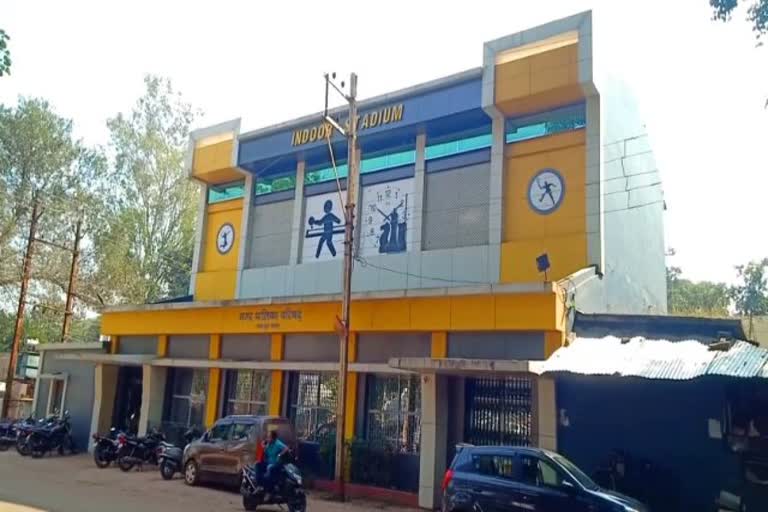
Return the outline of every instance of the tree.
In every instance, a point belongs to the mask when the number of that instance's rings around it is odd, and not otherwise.
[[[109,302],[146,303],[163,297],[187,294],[193,250],[196,209],[196,187],[188,179],[183,164],[190,126],[197,114],[173,89],[169,80],[149,75],[145,79],[145,92],[128,115],[119,114],[107,122],[111,135],[110,146],[113,168],[110,180],[114,185],[105,204],[104,221],[93,236],[98,281],[112,285],[106,293]]]
[[[738,278],[741,283],[730,287],[730,294],[736,310],[739,314],[748,318],[749,331],[748,336],[752,340],[753,332],[753,317],[768,314],[768,277],[765,272],[768,267],[768,258],[758,261],[754,261],[736,267]]]
[[[38,237],[71,246],[75,219],[81,215],[95,216],[100,209],[98,205],[101,179],[105,169],[103,156],[73,138],[71,120],[58,116],[44,99],[21,98],[15,107],[0,106],[0,299],[14,301],[20,277],[21,261],[25,247],[33,197],[39,197],[43,214],[40,221]],[[37,244],[32,278],[41,286],[51,285],[63,291],[66,287],[71,256],[64,251]]]
[[[667,292],[668,310],[670,314],[706,316],[711,317],[721,317],[728,316],[728,308],[730,300],[728,287],[723,283],[717,283],[708,281],[694,282],[681,277],[683,271],[678,267],[667,267]]]
[[[8,40],[10,39],[6,32],[2,29],[0,29],[0,77],[10,73],[11,62],[10,53],[7,44]]]
[[[752,24],[752,28],[758,39],[768,32],[768,0],[750,0],[751,4],[747,11],[747,20]],[[734,11],[737,7],[739,2],[738,0],[710,0],[710,5],[713,9],[713,19],[726,22],[730,20]]]

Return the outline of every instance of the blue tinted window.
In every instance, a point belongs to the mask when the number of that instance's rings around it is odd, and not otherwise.
[[[415,149],[401,152],[387,154],[368,158],[364,158],[361,162],[361,172],[362,174],[374,172],[386,169],[398,167],[415,163],[416,155]]]
[[[583,128],[586,126],[586,116],[584,105],[578,105],[520,119],[506,121],[505,143],[512,143]]]
[[[289,176],[271,177],[257,180],[255,193],[257,196],[287,190],[294,189],[296,184],[296,179],[294,175]]]
[[[425,152],[425,159],[427,160],[449,156],[476,150],[486,148],[491,146],[492,140],[491,133],[458,139],[451,141],[427,146]]]
[[[414,164],[416,156],[415,150],[409,150],[398,152],[380,155],[362,159],[360,172],[363,174],[375,172],[397,167]],[[320,168],[305,172],[305,184],[312,184],[335,180],[336,175],[332,166]],[[346,163],[337,162],[337,172],[339,178],[346,178],[348,171]]]
[[[240,198],[244,197],[245,187],[245,183],[243,179],[242,181],[218,185],[209,185],[208,192],[208,203],[213,204]]]
[[[330,166],[305,172],[304,184],[312,184],[335,180],[338,173],[339,179],[347,177],[348,169],[346,163],[337,162],[336,171],[334,173],[334,168]]]

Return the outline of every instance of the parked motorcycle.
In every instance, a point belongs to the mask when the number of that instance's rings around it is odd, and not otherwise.
[[[286,452],[279,457],[277,465],[275,469],[274,486],[272,490],[265,489],[263,485],[264,467],[263,463],[252,464],[243,468],[243,475],[240,492],[243,498],[243,506],[246,511],[252,511],[263,505],[287,505],[289,512],[306,512],[306,495],[303,485],[303,479],[299,470],[295,463],[295,458],[291,452]]]
[[[159,467],[162,478],[166,480],[171,480],[177,472],[182,472],[183,448],[177,446],[166,442],[160,442],[161,449],[159,457]],[[193,440],[198,438],[202,435],[196,428],[191,428],[184,433],[183,438],[184,447]]]
[[[15,433],[15,437],[12,442],[15,443],[16,449],[19,454],[23,456],[27,456],[31,454],[30,446],[26,443],[29,435],[33,429],[51,425],[57,417],[51,416],[37,420],[36,420],[31,416],[26,419],[16,423],[12,426]]]
[[[5,451],[17,443],[18,429],[27,424],[34,424],[35,421],[31,416],[23,420],[11,419],[0,422],[0,451]]]
[[[33,427],[26,438],[26,445],[32,457],[39,458],[43,456],[49,451],[57,450],[60,455],[64,455],[67,452],[74,454],[76,450],[71,434],[70,416],[67,410],[64,415],[42,426]]]
[[[153,428],[146,436],[142,437],[130,436],[120,432],[117,437],[118,441],[117,462],[120,469],[126,472],[132,470],[137,464],[140,468],[146,463],[157,465],[160,447],[160,443],[165,439],[164,435],[157,430]]]
[[[104,436],[98,433],[93,434],[94,446],[93,455],[96,466],[100,468],[106,468],[113,462],[117,460],[118,444],[118,432],[116,428],[112,427],[110,430],[108,435]]]

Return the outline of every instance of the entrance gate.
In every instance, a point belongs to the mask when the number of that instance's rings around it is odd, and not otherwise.
[[[532,379],[521,377],[507,377],[505,378],[466,378],[465,395],[466,399],[464,441],[474,445],[506,445],[529,446],[533,444],[532,425],[533,383]]]

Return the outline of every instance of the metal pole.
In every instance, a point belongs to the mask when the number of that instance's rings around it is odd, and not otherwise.
[[[2,418],[7,417],[9,407],[11,399],[20,341],[23,334],[24,322],[24,316],[28,286],[30,278],[32,258],[37,223],[39,219],[38,210],[38,201],[36,193],[33,202],[32,214],[27,245],[23,262],[22,277],[19,300],[13,338],[5,383],[5,393],[2,408]]]
[[[72,260],[65,306],[64,318],[63,323],[61,341],[64,342],[68,341],[70,333],[73,314],[73,307],[75,295],[75,285],[79,268],[79,261],[80,253],[79,249],[81,238],[81,233],[82,219],[79,218],[76,225],[75,234],[74,245],[72,253]]]
[[[352,73],[350,79],[350,93],[347,98],[349,103],[348,156],[347,198],[345,208],[345,231],[342,291],[342,313],[340,335],[340,360],[338,385],[336,423],[335,480],[339,498],[344,499],[345,495],[344,476],[344,469],[345,449],[344,444],[345,422],[345,411],[347,391],[348,350],[350,326],[351,283],[353,262],[354,222],[356,199],[357,161],[357,105],[356,101],[357,85],[357,75]]]

